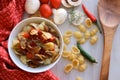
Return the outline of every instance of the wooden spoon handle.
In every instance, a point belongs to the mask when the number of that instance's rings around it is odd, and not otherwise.
[[[100,80],[108,80],[109,70],[110,59],[110,55],[112,47],[112,43],[114,35],[116,28],[117,27],[109,27],[103,26],[104,32],[104,47],[103,54],[102,63],[100,76]]]

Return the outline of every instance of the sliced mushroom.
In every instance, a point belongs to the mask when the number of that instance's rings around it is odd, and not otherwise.
[[[67,0],[63,0],[61,1],[64,7],[65,6],[67,8],[71,8],[73,6],[69,4]]]
[[[52,60],[52,63],[56,61],[60,56],[60,54],[56,55]]]
[[[41,54],[35,54],[35,57],[37,57],[41,60],[44,61],[42,60],[46,59],[46,56],[45,56]]]
[[[31,26],[36,29],[38,29],[38,24],[34,23],[30,23],[30,27]]]
[[[55,57],[58,53],[55,51],[46,51],[46,54],[52,57]]]
[[[79,6],[81,4],[82,0],[67,0],[70,5],[75,6]]]
[[[19,36],[20,45],[22,49],[25,49],[26,47],[26,41],[27,43],[26,37],[25,39],[22,35],[20,38]]]

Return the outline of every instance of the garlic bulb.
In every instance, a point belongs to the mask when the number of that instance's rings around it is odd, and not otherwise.
[[[39,9],[40,5],[40,1],[38,0],[26,0],[25,5],[25,11],[29,14],[33,14]]]
[[[57,9],[58,10],[54,9],[53,10],[53,17],[54,21],[56,24],[60,24],[64,23],[67,17],[67,11],[65,9],[61,8]]]

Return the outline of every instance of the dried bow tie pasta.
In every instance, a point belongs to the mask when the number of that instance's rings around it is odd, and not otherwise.
[[[92,45],[96,43],[98,40],[98,36],[96,35],[92,37],[91,36],[90,42]]]
[[[79,31],[75,31],[73,34],[76,39],[79,39],[83,37],[81,32]]]
[[[79,60],[77,59],[73,59],[72,62],[74,68],[77,69],[79,65]]]
[[[92,26],[92,20],[91,22],[90,18],[86,18],[85,20],[85,24],[87,28],[91,28]]]
[[[68,73],[73,69],[73,65],[71,64],[67,64],[64,69],[65,74],[66,73]]]
[[[73,54],[79,54],[80,52],[80,50],[76,47],[78,46],[72,46],[71,51]]]
[[[81,65],[78,67],[78,69],[81,73],[82,72],[86,70],[87,68],[87,64],[85,63]]]
[[[83,32],[83,33],[87,31],[86,27],[84,25],[80,24],[78,27],[81,32]]]

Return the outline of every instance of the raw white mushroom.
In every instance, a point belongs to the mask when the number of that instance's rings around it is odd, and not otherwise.
[[[39,9],[40,5],[40,1],[38,0],[26,0],[25,5],[25,11],[29,14],[33,14]]]
[[[57,9],[58,10],[54,9],[53,10],[53,17],[54,21],[56,24],[60,24],[64,23],[67,17],[67,11],[65,9],[61,8]]]
[[[67,0],[70,5],[75,6],[79,6],[81,4],[82,0]]]
[[[60,1],[62,2],[63,6],[67,8],[71,8],[73,6],[71,5],[65,0]]]

